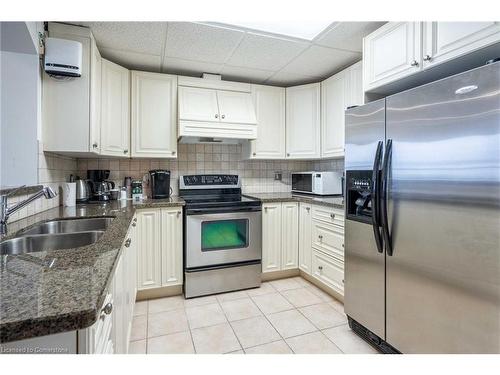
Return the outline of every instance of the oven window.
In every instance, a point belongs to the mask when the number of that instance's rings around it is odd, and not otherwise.
[[[226,249],[243,248],[248,247],[248,226],[248,219],[232,219],[228,220],[207,221],[201,223],[201,251],[209,251]]]

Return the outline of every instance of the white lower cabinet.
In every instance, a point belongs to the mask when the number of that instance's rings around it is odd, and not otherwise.
[[[262,270],[264,273],[298,268],[298,202],[279,202],[277,203],[267,203],[263,204],[262,224]]]
[[[262,272],[268,272],[279,271],[281,268],[281,260],[282,238],[281,234],[282,210],[282,203],[267,203],[263,204],[262,217]]]
[[[303,203],[299,203],[299,229],[298,233],[299,241],[299,269],[309,274],[311,273],[311,253],[312,249],[311,244],[311,214],[311,204]]]
[[[137,284],[138,290],[157,288],[165,286],[182,285],[183,281],[182,272],[182,207],[170,207],[172,208],[142,209],[137,211],[138,223],[138,247],[137,251],[138,261],[138,275]]]

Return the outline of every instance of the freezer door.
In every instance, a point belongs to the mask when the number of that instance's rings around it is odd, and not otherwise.
[[[403,353],[500,353],[500,111],[500,63],[495,63],[386,98],[387,140],[392,139],[392,158],[389,164],[388,215],[393,254],[386,253],[386,333],[388,342]]]
[[[345,228],[345,262],[344,295],[345,313],[383,339],[385,338],[385,309],[384,292],[385,284],[384,254],[378,252],[372,225],[369,220],[365,221],[346,219]],[[384,141],[385,129],[385,99],[346,111],[346,151],[345,155],[346,171],[356,170],[355,176],[367,173],[367,178],[371,178],[378,142]],[[350,179],[351,173],[347,172],[345,177]],[[351,202],[347,202],[349,198],[346,196],[346,208]],[[346,181],[348,187],[350,182]]]

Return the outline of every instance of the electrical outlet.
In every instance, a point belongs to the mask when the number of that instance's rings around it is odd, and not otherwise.
[[[277,171],[275,172],[274,173],[274,180],[278,181],[282,181],[282,173],[281,171]]]

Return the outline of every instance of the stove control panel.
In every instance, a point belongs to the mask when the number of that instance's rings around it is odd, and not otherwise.
[[[203,186],[208,188],[211,186],[218,186],[239,187],[239,179],[238,175],[184,175],[186,176],[181,176],[183,184],[185,188],[191,188],[195,186]]]

